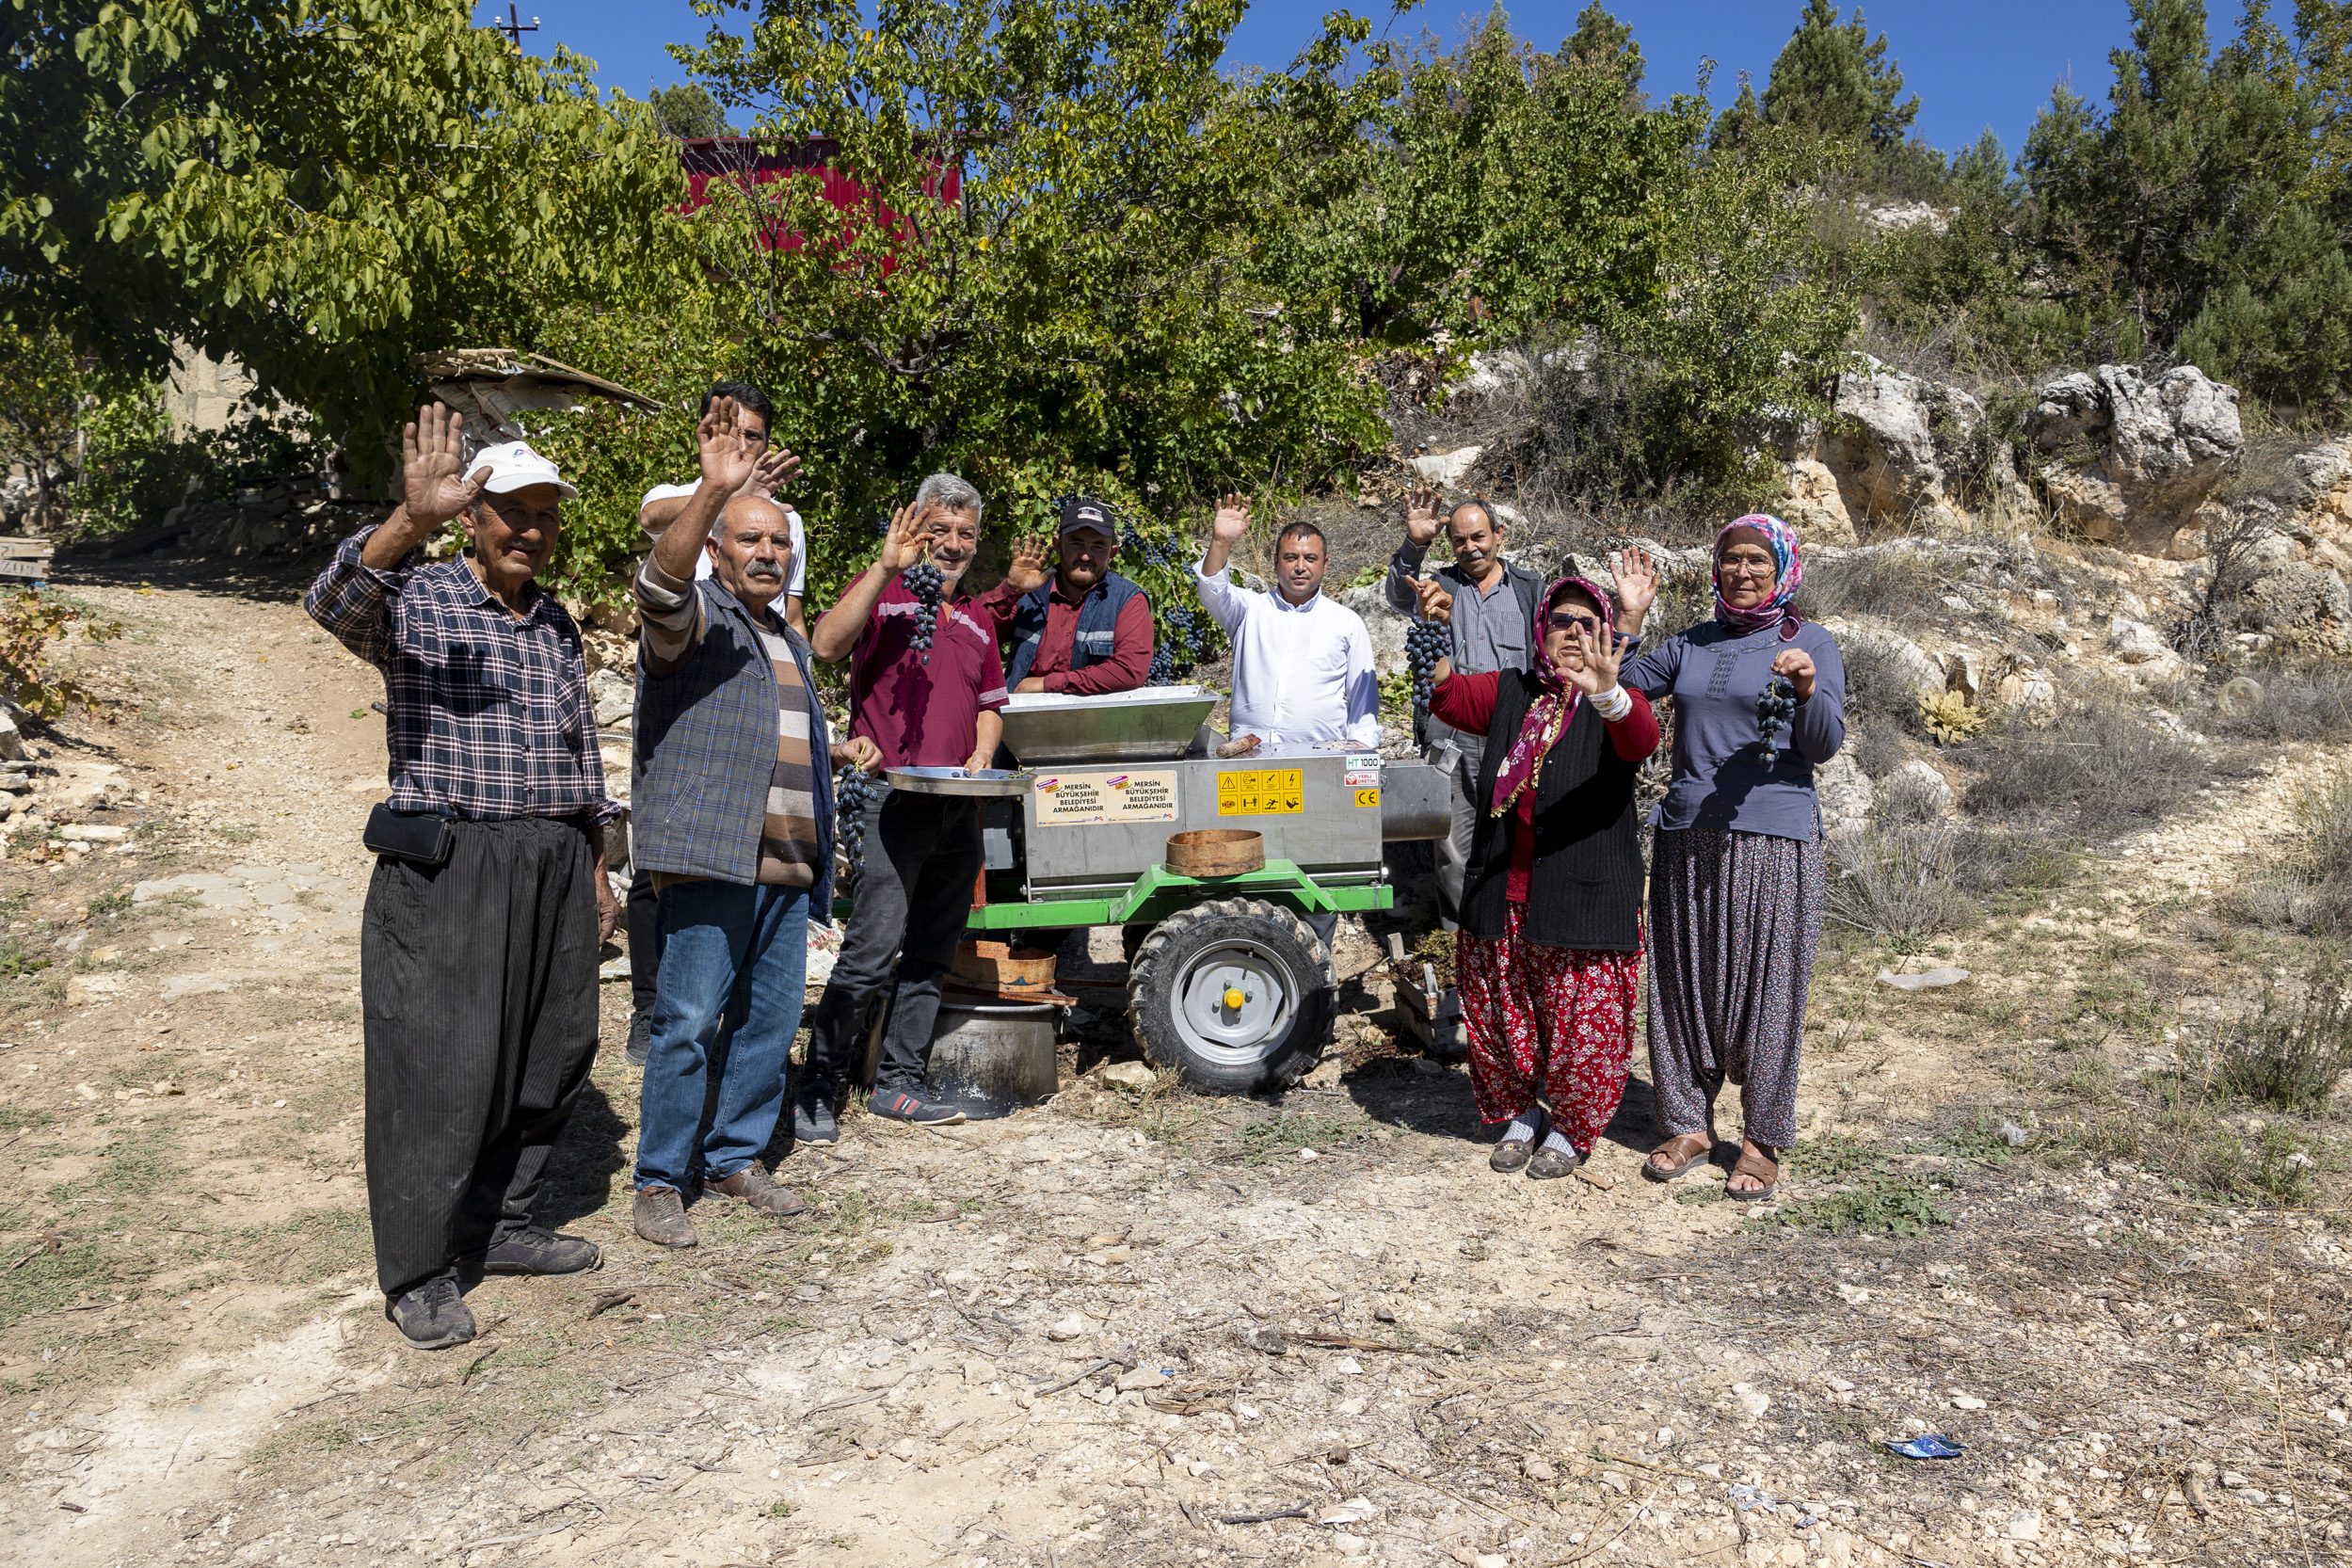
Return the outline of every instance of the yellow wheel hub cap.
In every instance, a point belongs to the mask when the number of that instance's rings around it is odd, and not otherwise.
[[[1225,1009],[1238,1010],[1244,1005],[1246,999],[1241,991],[1237,988],[1228,988],[1224,994],[1222,1000]]]

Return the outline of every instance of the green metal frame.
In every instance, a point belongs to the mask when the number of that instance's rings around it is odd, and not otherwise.
[[[1289,904],[1303,913],[1383,911],[1394,906],[1394,889],[1384,885],[1323,887],[1288,859],[1270,858],[1261,870],[1226,876],[1197,878],[1171,872],[1163,866],[1150,867],[1126,889],[1106,895],[990,904],[971,909],[968,930],[998,931],[1154,923],[1204,898],[1235,895]],[[847,898],[835,900],[835,916],[845,919],[853,905]]]

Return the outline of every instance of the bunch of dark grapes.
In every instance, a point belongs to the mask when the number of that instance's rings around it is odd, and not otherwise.
[[[917,600],[920,609],[914,638],[915,645],[926,665],[935,636],[944,579],[938,568],[926,557],[902,571],[902,581]]]
[[[1406,633],[1407,662],[1413,677],[1416,711],[1427,712],[1434,684],[1434,672],[1438,660],[1450,651],[1450,634],[1447,626],[1435,621],[1416,620]]]
[[[1193,668],[1189,663],[1179,662],[1173,645],[1165,640],[1156,644],[1145,684],[1152,686],[1166,686],[1185,682]]]
[[[1758,697],[1756,704],[1762,740],[1762,760],[1767,770],[1774,767],[1785,738],[1790,734],[1798,704],[1793,686],[1784,677],[1773,676]]]
[[[886,786],[874,776],[853,766],[845,765],[838,771],[835,781],[836,821],[848,870],[850,886],[853,889],[862,869],[863,838],[867,808],[884,794]]]

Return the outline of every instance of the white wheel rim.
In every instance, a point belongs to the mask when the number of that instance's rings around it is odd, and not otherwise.
[[[1298,988],[1287,964],[1271,948],[1246,938],[1229,938],[1201,950],[1187,961],[1171,990],[1175,1024],[1188,1049],[1219,1065],[1249,1065],[1264,1059],[1272,1043],[1284,1039],[1298,1011]],[[1237,992],[1240,1005],[1227,1005]]]

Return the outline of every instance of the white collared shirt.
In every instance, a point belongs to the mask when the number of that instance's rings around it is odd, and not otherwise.
[[[786,592],[788,597],[803,597],[806,574],[805,529],[802,518],[792,507],[785,506],[792,551],[792,566]],[[660,484],[652,487],[641,500],[640,509],[658,500],[691,497],[697,487],[696,482],[681,485]],[[697,582],[712,577],[714,570],[708,549],[696,552],[695,577]]]
[[[1379,691],[1368,631],[1358,614],[1320,593],[1304,605],[1293,605],[1275,592],[1258,593],[1233,584],[1229,567],[1212,576],[1200,570],[1205,559],[1191,568],[1199,597],[1234,646],[1234,684],[1230,728],[1232,735],[1256,734],[1269,744],[1307,744],[1348,739],[1368,750],[1377,748]]]

